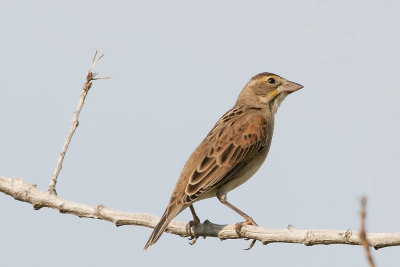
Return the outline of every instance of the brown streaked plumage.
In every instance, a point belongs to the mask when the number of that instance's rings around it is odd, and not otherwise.
[[[260,73],[252,78],[246,85],[241,92],[234,107],[222,116],[202,142],[192,154],[186,163],[176,184],[167,207],[160,221],[155,228],[144,248],[146,249],[157,241],[173,218],[189,206],[196,224],[199,221],[192,204],[197,201],[215,196],[225,205],[232,209],[246,219],[245,224],[257,225],[252,218],[228,202],[226,196],[228,192],[247,181],[259,168],[265,160],[270,147],[274,125],[274,116],[280,104],[287,95],[303,87],[296,83],[291,82],[277,75],[270,73]],[[254,245],[255,239],[250,246]]]

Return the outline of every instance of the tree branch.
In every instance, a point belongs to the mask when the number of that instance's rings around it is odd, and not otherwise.
[[[58,176],[62,168],[63,161],[68,148],[72,138],[79,124],[78,118],[82,109],[87,95],[92,85],[92,81],[100,79],[106,79],[111,77],[95,77],[99,74],[92,72],[94,68],[97,63],[103,56],[103,55],[97,58],[97,50],[94,56],[90,67],[86,77],[86,81],[82,88],[81,93],[78,104],[73,116],[72,124],[64,144],[61,152],[55,169],[51,178],[48,190],[50,194],[57,194],[55,189],[57,181]]]
[[[63,199],[53,194],[37,189],[36,185],[32,185],[19,178],[10,178],[0,177],[0,191],[15,198],[16,200],[31,203],[35,210],[46,207],[58,210],[62,213],[67,213],[81,217],[99,219],[109,221],[113,223],[117,226],[128,225],[135,225],[154,228],[158,222],[160,218],[149,214],[145,214],[125,212],[107,208],[104,205],[92,206]],[[193,227],[192,232],[195,235],[207,237],[217,237],[222,240],[229,239],[256,239],[265,244],[273,243],[277,242],[282,243],[298,243],[308,246],[324,244],[324,245],[333,244],[362,245],[363,244],[358,231],[346,230],[306,230],[296,229],[290,225],[284,229],[274,229],[252,226],[243,226],[238,234],[235,229],[235,224],[229,225],[219,225],[206,221]],[[400,232],[395,233],[371,233],[367,234],[368,244],[376,249],[392,246],[400,246]],[[187,223],[174,221],[168,227],[166,232],[185,237],[189,236],[187,229]]]

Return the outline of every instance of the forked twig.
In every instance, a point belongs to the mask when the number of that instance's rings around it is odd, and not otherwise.
[[[99,74],[92,72],[96,64],[104,55],[97,58],[97,51],[96,51],[93,58],[92,62],[87,75],[85,84],[83,85],[77,108],[73,116],[72,124],[64,144],[61,152],[55,169],[51,178],[48,190],[49,194],[57,195],[55,188],[56,186],[58,176],[62,168],[63,161],[73,135],[75,132],[79,124],[78,118],[81,111],[83,107],[88,92],[92,85],[92,80],[106,79],[111,77],[95,77]]]

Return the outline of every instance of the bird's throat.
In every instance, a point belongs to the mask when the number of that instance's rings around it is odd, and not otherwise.
[[[285,98],[285,97],[289,94],[285,92],[281,92],[273,97],[269,102],[269,107],[272,114],[275,114],[277,111],[280,105]]]

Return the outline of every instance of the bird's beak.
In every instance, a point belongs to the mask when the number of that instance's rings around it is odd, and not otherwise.
[[[296,91],[302,88],[303,88],[303,86],[299,84],[286,80],[282,85],[278,87],[278,91],[280,92],[284,92],[291,93]]]

